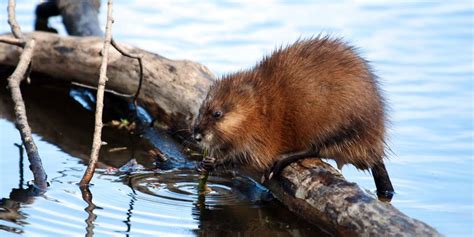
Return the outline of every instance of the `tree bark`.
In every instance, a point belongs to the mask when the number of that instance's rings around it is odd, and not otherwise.
[[[355,183],[348,182],[334,167],[316,158],[312,158],[293,163],[283,170],[281,176],[265,182],[265,186],[271,190],[273,194],[293,212],[299,214],[306,220],[317,225],[326,227],[329,232],[344,236],[441,236],[435,229],[420,221],[407,216],[387,202],[383,202],[364,191]],[[259,174],[249,173],[246,174],[255,179],[260,178]]]
[[[264,184],[280,201],[309,222],[319,225],[336,234],[354,236],[393,236],[397,235],[414,236],[440,236],[438,232],[422,222],[408,217],[388,203],[381,202],[366,193],[355,184],[347,181],[331,166],[315,159],[295,163],[284,169],[281,175]],[[144,76],[143,87],[139,99],[146,108],[166,127],[175,130],[189,127],[214,77],[204,66],[190,61],[176,61],[139,49],[123,45],[130,52],[143,55],[144,67]],[[57,35],[45,33],[33,33],[24,36],[36,38],[37,43],[34,60],[33,70],[61,80],[77,82],[97,87],[97,77],[100,60],[99,54],[102,43],[99,38],[62,37]],[[138,66],[136,61],[111,51],[108,75],[108,87],[122,94],[134,94],[138,83]],[[0,44],[0,64],[16,65],[20,51],[15,47]],[[243,172],[258,181],[261,174]]]
[[[186,60],[171,60],[156,54],[128,46],[122,45],[128,51],[134,54],[142,55],[144,79],[142,88],[138,99],[159,122],[162,127],[175,131],[188,129],[189,125],[197,112],[198,107],[214,77],[210,71],[203,65]],[[36,63],[31,66],[34,71],[43,73],[55,78],[97,87],[97,79],[101,60],[100,53],[103,41],[96,37],[62,37],[56,34],[38,32],[24,35],[28,38],[34,37],[37,42],[34,57]],[[109,57],[107,88],[125,95],[129,95],[130,99],[135,94],[139,81],[139,66],[137,60],[122,56],[119,52],[111,50]],[[0,64],[15,66],[21,51],[16,47],[0,44]]]

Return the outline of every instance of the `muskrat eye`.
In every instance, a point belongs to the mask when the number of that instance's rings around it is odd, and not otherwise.
[[[218,118],[222,117],[222,114],[224,114],[220,111],[216,111],[212,113],[212,115],[214,118]]]

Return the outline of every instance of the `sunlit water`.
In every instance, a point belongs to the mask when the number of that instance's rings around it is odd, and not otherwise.
[[[322,33],[340,37],[358,47],[360,54],[369,60],[380,78],[391,108],[389,112],[391,118],[390,145],[392,151],[387,166],[397,193],[392,202],[400,210],[437,228],[441,233],[451,236],[471,236],[473,232],[473,78],[473,51],[474,5],[469,1],[434,1],[387,3],[370,2],[298,1],[264,1],[234,2],[200,1],[195,3],[178,1],[124,1],[115,1],[113,30],[115,38],[174,59],[189,59],[203,63],[218,75],[250,67],[264,55],[269,53],[277,46]],[[152,174],[145,172],[130,176],[98,175],[91,190],[95,207],[94,232],[98,234],[142,234],[199,235],[200,225],[239,231],[247,228],[251,231],[265,223],[257,223],[263,219],[255,217],[253,226],[243,224],[234,219],[234,225],[226,221],[218,222],[216,216],[229,217],[224,213],[212,211],[214,223],[208,223],[199,208],[195,187],[195,175],[189,171],[177,170],[178,174]],[[46,195],[21,206],[22,218],[15,221],[0,220],[0,229],[9,229],[4,234],[19,232],[30,235],[38,234],[87,234],[87,205],[82,199],[80,190],[75,186],[85,167],[76,156],[61,151],[54,145],[37,138],[40,152],[45,159],[44,163],[52,183]],[[266,228],[282,234],[289,220],[269,211],[275,203],[263,204],[232,189],[235,179],[215,177],[215,193],[208,197],[209,210],[238,207],[256,215],[268,215],[273,224],[266,223]],[[13,124],[5,120],[0,120],[0,163],[0,197],[8,197],[12,188],[18,187],[18,149],[12,144],[21,142]],[[26,32],[32,29],[34,2],[18,1],[18,20]],[[370,191],[375,189],[370,175],[345,166],[343,175]],[[5,13],[0,15],[0,31],[8,31]],[[54,25],[64,32],[59,18],[54,18]],[[31,175],[26,168],[24,180],[31,180]],[[293,228],[308,233],[305,225]],[[127,185],[128,180],[135,182],[134,189]],[[174,182],[167,177],[184,177]],[[5,2],[1,2],[0,9],[5,9]],[[298,233],[286,230],[285,235]],[[101,22],[106,18],[102,9]]]

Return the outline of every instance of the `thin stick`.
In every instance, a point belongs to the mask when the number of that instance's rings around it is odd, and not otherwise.
[[[15,38],[8,36],[0,36],[0,42],[3,43],[14,45],[21,47],[23,47],[25,46],[25,42],[23,40]]]
[[[96,103],[95,124],[95,128],[93,137],[93,141],[90,159],[89,164],[80,182],[80,186],[85,186],[89,184],[93,176],[98,158],[99,153],[102,143],[101,138],[101,134],[103,125],[102,121],[103,105],[104,90],[107,79],[106,73],[109,53],[109,49],[111,42],[111,33],[113,20],[112,17],[112,0],[108,0],[107,20],[105,32],[105,36],[103,48],[102,53],[102,59],[101,63],[99,81],[98,86]]]
[[[22,42],[24,49],[20,57],[19,62],[12,75],[7,79],[12,98],[14,105],[14,110],[16,118],[16,126],[20,133],[24,146],[25,146],[30,164],[30,168],[33,173],[35,185],[41,190],[46,190],[47,186],[47,176],[42,164],[37,148],[32,136],[30,127],[27,120],[26,111],[20,88],[20,84],[22,80],[28,77],[29,73],[35,45],[35,40],[31,39],[24,43],[23,35],[18,24],[15,19],[15,0],[10,0],[8,7],[8,20],[12,32],[16,39],[17,40],[5,40],[1,42],[12,43],[17,46],[19,42]]]
[[[114,94],[114,95],[125,98],[129,99],[134,97],[134,95],[132,94],[126,94],[122,93],[109,89],[105,89],[104,91],[108,93]],[[92,86],[85,84],[77,82],[71,82],[71,84],[76,86],[85,88],[90,89],[97,90],[98,87],[96,86]]]
[[[16,39],[23,39],[23,35],[21,31],[20,27],[17,22],[15,18],[15,1],[13,0],[9,0],[8,9],[8,22],[11,28],[11,30]]]
[[[198,190],[198,194],[201,195],[206,194],[209,190],[209,189],[206,184],[209,176],[209,172],[207,169],[203,169],[203,170],[199,172]],[[203,158],[206,158],[209,154],[208,150],[206,148],[203,153]]]
[[[139,73],[140,77],[138,87],[133,100],[134,104],[137,105],[138,101],[138,97],[142,86],[143,76],[143,67],[142,56],[138,54],[133,54],[128,52],[119,45],[118,45],[114,39],[113,38],[111,42],[113,47],[123,55],[127,57],[134,58],[138,60],[139,66]]]
[[[47,176],[42,166],[42,163],[36,146],[32,137],[31,130],[28,124],[25,105],[21,93],[20,86],[20,82],[26,77],[28,68],[31,62],[32,56],[34,51],[35,41],[32,39],[27,42],[23,51],[20,57],[20,60],[14,72],[8,79],[8,83],[14,104],[14,110],[16,118],[16,125],[20,132],[23,143],[26,149],[31,166],[30,167],[34,176],[34,182],[41,190],[45,190],[47,187]]]

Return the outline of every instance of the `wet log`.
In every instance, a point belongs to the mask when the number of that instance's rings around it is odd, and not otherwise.
[[[172,60],[144,50],[120,44],[121,46],[131,53],[141,55],[143,60],[143,71],[144,75],[142,88],[138,98],[140,103],[144,105],[153,116],[157,118],[163,127],[175,131],[187,129],[197,111],[199,105],[214,77],[210,71],[203,65],[186,60]],[[32,66],[33,71],[43,73],[57,79],[65,80],[90,86],[96,87],[101,59],[100,54],[103,43],[101,38],[95,37],[64,37],[50,33],[37,32],[35,33],[25,34],[26,39],[35,38],[36,44],[33,60],[35,62]],[[107,89],[112,90],[129,98],[133,97],[138,87],[139,79],[139,66],[137,60],[123,56],[115,50],[111,50],[109,56]],[[21,50],[14,46],[0,44],[0,64],[13,66],[17,64]]]
[[[339,172],[327,164],[316,159],[311,159],[295,163],[284,169],[281,175],[264,184],[287,207],[310,222],[327,229],[331,233],[352,236],[393,236],[397,235],[416,236],[439,236],[435,229],[419,221],[406,216],[390,204],[382,202],[365,192],[354,183],[347,182]],[[121,45],[131,52],[144,55],[144,81],[139,100],[163,125],[174,130],[189,127],[205,94],[207,89],[214,78],[207,68],[200,64],[184,60],[173,60],[133,47]],[[64,37],[47,33],[25,34],[26,37],[35,37],[36,43],[33,71],[44,73],[54,78],[88,85],[96,86],[100,62],[100,51],[102,43],[100,38],[93,38]],[[138,66],[135,60],[125,57],[117,52],[111,52],[108,73],[109,80],[107,86],[118,93],[133,95],[138,83]],[[0,64],[9,65],[16,65],[21,51],[16,47],[0,43]],[[261,174],[247,173],[245,174],[258,180]]]
[[[266,182],[265,186],[271,190],[273,194],[293,212],[299,214],[306,220],[324,228],[329,232],[341,236],[441,236],[435,229],[420,221],[409,217],[387,202],[383,202],[360,188],[356,183],[349,182],[334,168],[330,165],[317,158],[309,158],[292,164],[284,169],[280,177]],[[259,178],[258,175],[249,173],[249,177]]]

